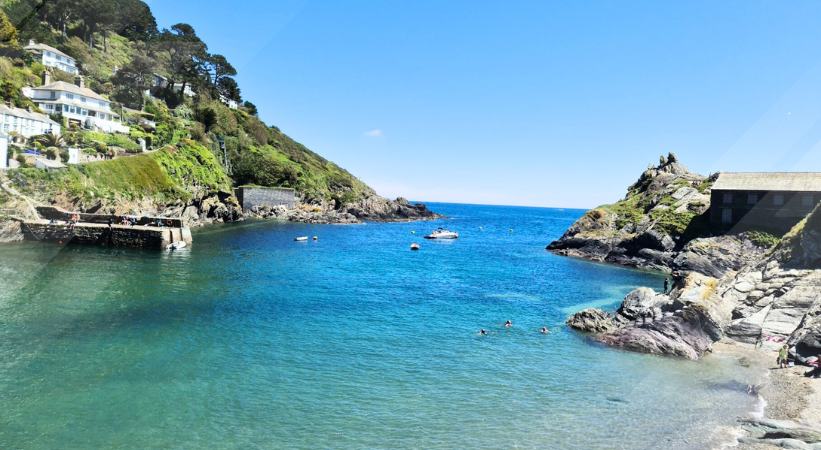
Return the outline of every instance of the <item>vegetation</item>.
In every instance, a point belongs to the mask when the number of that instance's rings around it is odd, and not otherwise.
[[[15,180],[29,188],[36,185],[49,195],[63,195],[81,200],[150,197],[157,201],[186,200],[215,191],[230,192],[232,185],[247,184],[292,187],[308,202],[348,203],[373,194],[372,190],[345,170],[299,144],[276,128],[263,123],[254,104],[243,99],[235,78],[237,71],[225,56],[212,53],[190,24],[181,23],[159,30],[148,6],[139,0],[0,0],[0,97],[18,106],[36,108],[34,104],[20,93],[22,87],[39,83],[45,67],[21,49],[21,43],[32,39],[58,48],[76,59],[89,87],[119,103],[115,108],[133,121],[129,135],[102,133],[84,130],[64,132],[64,142],[55,142],[44,136],[36,141],[43,149],[54,147],[53,153],[64,159],[66,145],[80,147],[84,153],[110,154],[115,148],[130,153],[140,153],[139,139],[144,139],[150,147],[159,150],[150,154],[92,163],[58,172],[37,174],[35,169],[18,170]],[[167,78],[167,86],[155,86],[155,73]],[[54,78],[72,81],[69,75],[50,69]],[[231,110],[224,102],[235,100],[240,107]],[[146,118],[156,123],[156,128],[142,125]],[[192,88],[196,96],[183,95],[186,87]]]
[[[762,231],[747,231],[747,237],[756,245],[760,247],[766,248],[770,248],[774,246],[780,242],[781,238],[770,233]]]

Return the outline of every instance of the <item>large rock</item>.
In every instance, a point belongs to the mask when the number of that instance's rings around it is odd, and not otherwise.
[[[694,360],[700,358],[704,352],[710,350],[712,343],[721,337],[721,328],[704,309],[697,307],[689,307],[677,313],[645,325],[628,327],[598,336],[598,340],[606,344],[634,351],[662,355],[667,355],[683,357]]]
[[[601,333],[614,330],[617,326],[614,322],[612,316],[605,312],[597,308],[587,308],[576,313],[569,318],[565,323],[570,327],[583,332],[594,333]]]
[[[652,289],[646,287],[642,287],[634,290],[627,294],[617,312],[617,317],[621,318],[625,321],[635,321],[650,318],[656,318],[661,316],[663,307],[667,306],[670,302],[670,298],[666,295],[657,293]]]
[[[767,249],[756,245],[744,234],[738,235],[728,235],[694,239],[687,243],[677,255],[673,261],[672,270],[683,271],[694,271],[712,277],[719,278],[731,271],[737,271],[744,267],[757,261],[765,254]]]

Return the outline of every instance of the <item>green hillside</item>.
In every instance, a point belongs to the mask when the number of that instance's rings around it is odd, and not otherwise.
[[[141,138],[153,153],[81,165],[57,174],[39,173],[37,169],[23,168],[10,171],[9,177],[30,193],[36,184],[39,197],[62,195],[79,203],[100,199],[152,197],[157,203],[185,200],[215,192],[230,192],[233,185],[251,185],[295,187],[305,202],[343,205],[374,194],[372,190],[345,170],[308,149],[258,118],[255,105],[243,99],[235,79],[236,71],[224,56],[211,53],[190,25],[183,23],[159,30],[148,6],[138,0],[0,0],[0,97],[20,107],[36,108],[20,91],[25,85],[39,85],[44,71],[49,70],[53,80],[74,81],[73,75],[46,68],[23,49],[30,39],[49,45],[75,58],[88,87],[113,101],[112,107],[132,126],[129,135],[107,135],[103,133],[66,129],[55,153],[68,146],[81,147],[84,154],[119,155],[139,153]],[[12,146],[13,158],[32,146],[42,150],[48,145],[33,141]],[[168,86],[152,86],[156,73],[166,78]],[[189,87],[197,94],[188,97],[180,92]],[[226,99],[240,106],[229,108]]]

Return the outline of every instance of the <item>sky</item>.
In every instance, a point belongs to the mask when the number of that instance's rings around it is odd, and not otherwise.
[[[161,28],[183,21],[192,25],[212,52],[224,54],[237,69],[243,97],[257,105],[261,118],[323,156],[341,165],[385,196],[424,201],[586,208],[618,200],[648,165],[672,150],[689,169],[705,174],[721,171],[821,171],[821,1],[726,1],[586,1],[582,2],[449,0],[379,1],[149,0]]]

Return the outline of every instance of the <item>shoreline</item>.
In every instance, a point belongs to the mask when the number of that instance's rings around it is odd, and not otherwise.
[[[737,418],[736,423],[720,425],[714,432],[729,435],[727,440],[715,447],[721,449],[759,450],[785,448],[775,440],[764,441],[755,438],[750,431],[754,426],[749,422],[774,422],[797,425],[821,432],[821,379],[814,379],[802,376],[808,367],[799,365],[782,369],[775,367],[776,352],[755,348],[753,344],[742,343],[725,338],[713,344],[713,352],[714,356],[736,358],[739,365],[756,367],[759,383],[750,387],[756,392],[760,401],[756,410],[748,411],[745,416]],[[792,446],[786,448],[811,448],[813,444],[805,444],[806,447]]]

